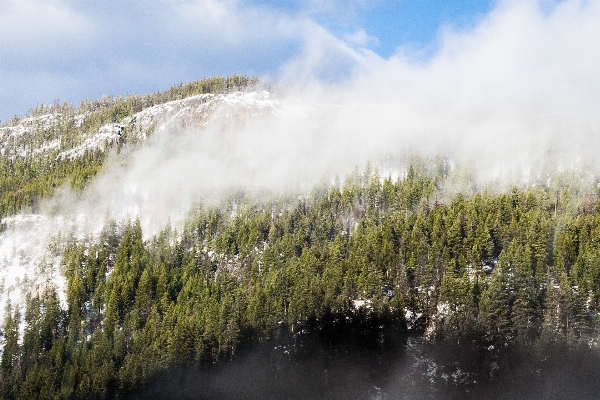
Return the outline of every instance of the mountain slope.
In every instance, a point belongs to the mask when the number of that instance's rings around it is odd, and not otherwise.
[[[44,197],[67,193],[61,186],[70,181],[76,197],[56,201],[67,207],[78,203],[79,191],[100,172],[110,153],[125,152],[115,159],[121,163],[153,133],[174,132],[183,129],[202,129],[206,127],[220,130],[240,124],[251,115],[271,113],[277,102],[271,99],[268,91],[254,90],[248,92],[233,91],[229,93],[205,93],[150,106],[114,122],[103,123],[97,130],[86,130],[86,126],[98,125],[97,120],[102,118],[101,114],[121,103],[131,102],[131,98],[108,100],[104,107],[82,103],[79,113],[67,104],[46,115],[47,107],[39,107],[31,116],[4,124],[0,129],[1,174],[0,209],[6,216],[1,220],[0,247],[1,279],[0,303],[4,304],[8,298],[24,307],[26,294],[37,293],[51,282],[59,288],[60,296],[64,302],[64,278],[59,265],[62,246],[72,237],[81,239],[90,235],[97,236],[108,211],[70,213],[52,206]],[[204,90],[245,89],[250,84],[256,85],[256,80],[241,77],[200,81],[186,86],[197,86]],[[233,86],[239,80],[243,86]],[[100,110],[88,112],[91,107]],[[26,212],[16,214],[21,208]]]
[[[273,357],[292,354],[312,332],[347,332],[347,348],[385,348],[391,341],[407,349],[432,393],[450,387],[463,394],[477,383],[511,378],[511,367],[524,354],[541,355],[548,349],[580,349],[594,361],[598,355],[600,297],[598,172],[578,162],[570,169],[528,169],[529,181],[482,182],[476,168],[460,159],[407,154],[394,124],[378,132],[392,106],[305,98],[283,98],[257,85],[243,90],[222,78],[177,87],[172,93],[85,102],[78,108],[44,108],[2,127],[3,196],[6,213],[0,234],[0,298],[4,322],[0,381],[3,398],[27,398],[43,392],[50,397],[113,397],[136,393],[153,379],[183,367],[210,369],[214,363],[232,358],[255,343],[291,339],[294,344],[276,345]],[[541,374],[544,362],[520,364],[529,373]],[[441,356],[428,356],[425,343],[445,349]],[[386,394],[393,382],[386,389],[362,388],[361,393]],[[228,87],[228,92],[195,93],[205,88]],[[527,169],[521,163],[506,168]]]

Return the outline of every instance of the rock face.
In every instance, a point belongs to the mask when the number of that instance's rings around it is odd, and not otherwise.
[[[116,123],[109,123],[92,132],[78,131],[80,136],[72,147],[65,148],[64,127],[69,126],[77,130],[81,128],[85,114],[77,114],[71,108],[65,112],[57,112],[24,118],[15,123],[0,125],[0,155],[12,158],[48,154],[54,151],[58,159],[73,159],[82,155],[87,150],[100,150],[121,145],[125,140],[134,141],[144,140],[155,131],[175,131],[183,129],[200,129],[209,124],[222,129],[238,126],[250,117],[273,113],[280,102],[272,99],[268,91],[251,92],[236,92],[224,94],[203,94],[161,104],[145,109]]]
[[[207,123],[223,129],[241,124],[250,116],[266,114],[274,112],[278,104],[276,100],[271,99],[270,93],[266,91],[259,92],[238,92],[227,94],[204,94],[169,102],[148,108],[134,115],[123,120],[121,124],[137,139],[146,139],[149,132],[153,130],[162,131],[203,128]]]
[[[119,147],[125,143],[144,141],[154,134],[175,135],[182,130],[203,130],[208,127],[218,130],[226,130],[238,127],[254,117],[276,113],[279,102],[273,99],[268,91],[257,91],[220,94],[204,94],[160,104],[143,110],[116,123],[105,124],[93,132],[85,132],[81,129],[85,115],[76,113],[72,108],[57,110],[53,113],[28,117],[12,123],[4,123],[0,128],[0,156],[9,158],[50,156],[72,160],[83,155],[87,151],[104,151],[109,148]],[[39,294],[52,285],[58,288],[60,298],[64,301],[65,280],[60,267],[62,242],[71,239],[97,238],[101,226],[92,226],[87,215],[81,213],[73,215],[50,215],[22,214],[4,218],[0,224],[0,321],[4,320],[5,305],[9,297],[14,307],[17,303],[23,308],[26,294]],[[73,132],[78,134],[73,140]]]

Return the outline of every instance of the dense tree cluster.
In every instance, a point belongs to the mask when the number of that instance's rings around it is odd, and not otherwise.
[[[6,398],[112,398],[140,389],[159,372],[174,366],[208,366],[220,359],[234,357],[240,345],[315,326],[349,320],[364,324],[376,318],[378,326],[392,325],[423,332],[431,341],[472,348],[480,367],[488,373],[507,351],[539,344],[570,347],[596,345],[600,304],[600,213],[594,189],[578,192],[540,187],[497,193],[486,191],[444,199],[440,195],[446,172],[441,167],[428,174],[413,166],[401,180],[381,179],[377,171],[351,174],[342,185],[314,189],[312,196],[298,200],[259,201],[242,195],[233,196],[224,207],[195,207],[180,234],[168,226],[157,236],[144,241],[139,220],[120,226],[114,222],[107,225],[98,240],[72,243],[63,253],[63,265],[68,282],[65,309],[61,308],[57,293],[52,289],[28,298],[25,316],[9,305],[4,326],[5,345],[0,364],[1,395]]]
[[[105,156],[104,152],[98,151],[86,151],[83,155],[72,160],[58,159],[55,151],[45,156],[10,159],[1,159],[0,164],[0,217],[12,215],[25,208],[36,211],[39,199],[51,196],[56,188],[70,181],[70,186],[74,189],[81,189],[101,169]]]

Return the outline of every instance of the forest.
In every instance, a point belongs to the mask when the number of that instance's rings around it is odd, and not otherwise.
[[[545,185],[442,195],[449,168],[443,159],[415,161],[399,178],[383,177],[369,166],[329,185],[317,185],[308,196],[258,198],[242,191],[232,194],[221,206],[194,205],[181,232],[168,225],[157,235],[145,241],[139,220],[107,223],[98,240],[73,241],[63,252],[61,265],[67,280],[67,307],[61,307],[56,289],[28,296],[25,314],[9,304],[3,329],[5,344],[0,366],[2,398],[124,398],[146,387],[159,373],[178,367],[206,369],[237,356],[245,347],[278,337],[328,326],[362,327],[378,332],[394,326],[397,338],[420,335],[429,343],[455,349],[453,362],[484,382],[500,378],[520,352],[536,349],[581,349],[593,355],[598,351],[600,292],[600,213],[596,185],[559,185],[560,177]]]

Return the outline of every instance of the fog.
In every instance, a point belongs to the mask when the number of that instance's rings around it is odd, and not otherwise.
[[[260,193],[294,191],[302,195],[319,182],[332,182],[336,174],[342,178],[357,167],[361,170],[368,161],[384,176],[401,174],[411,156],[432,157],[438,155],[448,158],[452,165],[469,168],[477,185],[495,184],[506,185],[544,181],[552,171],[574,170],[591,176],[599,172],[600,162],[595,154],[600,144],[600,78],[596,69],[600,62],[600,26],[600,5],[594,2],[572,1],[549,6],[544,3],[503,1],[473,29],[465,32],[442,30],[439,35],[439,48],[433,58],[422,60],[417,53],[401,49],[387,61],[367,52],[357,54],[351,80],[334,87],[304,78],[298,83],[284,71],[294,71],[294,62],[283,68],[284,76],[276,93],[266,94],[262,105],[250,104],[243,98],[234,104],[226,102],[213,109],[207,125],[194,128],[177,123],[177,114],[169,119],[139,151],[111,163],[83,194],[72,195],[65,191],[42,207],[58,214],[85,213],[102,219],[108,215],[118,219],[139,217],[148,234],[154,233],[168,221],[180,227],[192,200],[210,198],[239,189]],[[334,46],[315,39],[315,46]],[[305,62],[313,65],[314,57]]]
[[[303,190],[320,181],[332,181],[336,173],[342,178],[356,166],[361,170],[368,160],[384,174],[389,171],[400,173],[410,155],[448,157],[453,164],[471,167],[479,183],[498,181],[508,184],[527,182],[548,171],[575,169],[596,173],[600,165],[595,153],[600,144],[600,79],[596,69],[600,62],[599,26],[600,5],[593,2],[566,2],[551,6],[530,2],[503,2],[469,32],[441,31],[439,39],[439,50],[431,59],[420,60],[417,54],[401,50],[387,61],[366,53],[359,57],[350,80],[335,87],[304,79],[300,84],[284,74],[284,92],[276,97],[273,113],[246,120],[235,127],[167,132],[133,156],[127,168],[111,170],[91,188],[100,210],[106,202],[97,193],[113,198],[116,181],[146,198],[138,206],[141,214],[147,209],[153,214],[164,216],[184,206],[189,198],[229,187],[282,191],[291,188]]]

